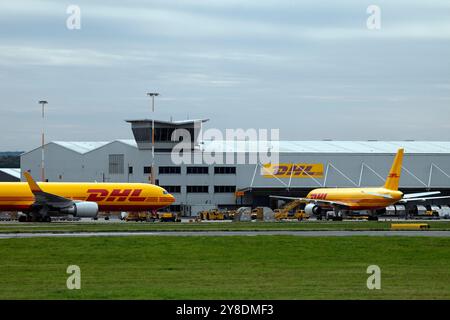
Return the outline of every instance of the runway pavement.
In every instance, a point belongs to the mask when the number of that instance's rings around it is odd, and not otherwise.
[[[393,236],[422,237],[450,237],[450,231],[165,231],[163,232],[95,232],[51,233],[0,233],[0,239],[23,238],[52,237],[110,237],[147,236],[247,236],[270,235],[282,235],[306,237],[337,237],[360,236],[376,236],[380,237]]]

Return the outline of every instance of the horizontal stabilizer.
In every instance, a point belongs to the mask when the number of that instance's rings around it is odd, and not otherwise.
[[[426,192],[418,193],[404,194],[403,198],[406,199],[421,197],[431,196],[432,195],[436,195],[442,193],[439,191],[435,191],[431,192]]]
[[[439,197],[429,197],[415,198],[403,199],[398,202],[405,203],[415,201],[423,201],[432,200],[443,199],[450,198],[450,196],[443,196]]]

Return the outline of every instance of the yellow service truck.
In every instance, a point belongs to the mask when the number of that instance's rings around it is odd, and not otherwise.
[[[226,216],[225,217],[225,213],[217,209],[213,209],[211,210],[207,210],[200,212],[200,216],[201,220],[224,220]]]
[[[124,219],[126,221],[135,221],[140,222],[147,221],[148,215],[148,213],[146,212],[128,212]]]
[[[162,222],[181,222],[181,220],[176,213],[170,212],[162,212],[158,213],[159,220]]]

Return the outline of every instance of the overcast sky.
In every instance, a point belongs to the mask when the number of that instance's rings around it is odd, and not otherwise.
[[[208,128],[279,128],[281,140],[370,140],[450,140],[450,0],[330,1],[239,0],[79,1],[46,1],[2,0],[0,4],[0,150],[27,150],[39,146],[41,126],[39,100],[48,99],[46,132],[48,140],[94,141],[132,138],[131,130],[124,119],[151,118],[150,100],[144,93],[155,90],[162,95],[156,99],[156,119],[209,118]],[[367,7],[373,3],[381,8],[381,30],[370,30],[366,27]],[[67,7],[73,3],[81,8],[81,30],[71,30],[66,27]]]

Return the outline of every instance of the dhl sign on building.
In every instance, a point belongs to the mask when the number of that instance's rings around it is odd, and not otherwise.
[[[264,164],[261,170],[261,175],[266,178],[304,178],[323,178],[324,174],[324,167],[322,163],[316,163],[312,164],[306,163],[281,163],[279,164]]]

